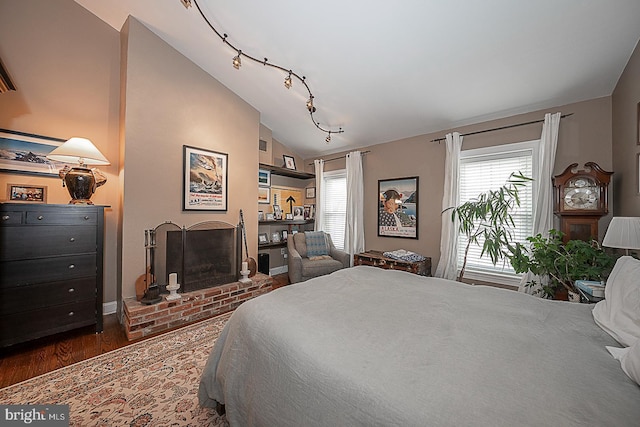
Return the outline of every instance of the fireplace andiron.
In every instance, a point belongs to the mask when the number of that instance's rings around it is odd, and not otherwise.
[[[162,299],[159,288],[155,280],[154,264],[154,260],[156,244],[156,234],[154,229],[149,230],[145,230],[145,282],[147,286],[144,294],[141,300],[141,304],[149,305],[159,303]]]

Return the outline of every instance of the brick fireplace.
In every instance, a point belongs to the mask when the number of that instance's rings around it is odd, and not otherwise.
[[[164,331],[196,321],[232,311],[244,302],[272,290],[274,281],[270,276],[258,272],[256,275],[250,278],[250,283],[233,282],[212,288],[197,290],[180,294],[182,298],[178,300],[168,301],[164,300],[159,303],[151,305],[145,305],[137,301],[135,297],[124,299],[124,323],[126,336],[130,341]]]

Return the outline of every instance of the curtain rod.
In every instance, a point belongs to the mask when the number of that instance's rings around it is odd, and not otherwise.
[[[337,160],[341,159],[346,158],[346,155],[342,155],[344,156],[341,156],[329,159],[324,160],[324,162],[328,162]],[[361,155],[363,155],[371,152],[368,150],[366,151],[361,152]],[[308,163],[308,165],[312,166],[315,164],[313,163]]]
[[[532,124],[544,122],[544,118],[540,120],[530,121],[528,122],[510,125],[494,128],[462,134],[461,136],[466,136],[478,134],[495,131],[516,127]],[[446,136],[442,138],[432,139],[430,142],[438,142],[446,140]],[[575,113],[569,113],[561,116],[561,118],[569,117]]]

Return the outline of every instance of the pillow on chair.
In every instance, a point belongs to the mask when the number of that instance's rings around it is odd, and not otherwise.
[[[307,252],[307,256],[310,258],[329,254],[329,250],[324,232],[320,231],[316,231],[310,232],[305,231],[305,236]]]

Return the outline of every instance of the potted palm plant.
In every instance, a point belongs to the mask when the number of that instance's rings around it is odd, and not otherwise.
[[[482,193],[475,198],[465,202],[458,206],[446,209],[451,211],[451,221],[459,220],[459,232],[464,234],[467,238],[462,266],[457,280],[462,281],[466,268],[469,249],[472,245],[482,245],[481,256],[487,254],[494,265],[500,260],[505,258],[513,239],[512,230],[514,223],[511,213],[513,208],[520,205],[519,189],[532,180],[521,173],[512,173],[506,183],[497,190],[492,190]]]
[[[566,244],[562,243],[563,233],[553,228],[546,237],[540,234],[527,238],[529,243],[528,247],[519,243],[511,247],[508,257],[512,266],[517,273],[531,272],[540,278],[529,281],[526,286],[540,285],[539,291],[546,298],[566,299],[561,295],[565,293],[578,293],[574,283],[578,279],[601,281],[605,280],[615,263],[616,257],[605,252],[597,241],[569,240]]]

